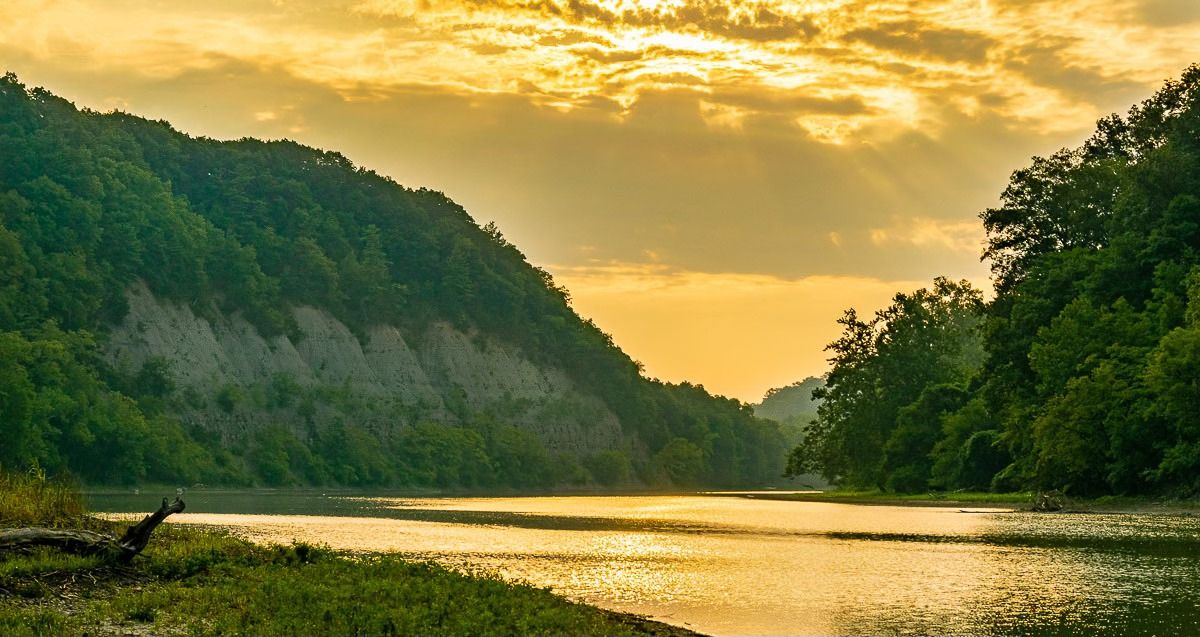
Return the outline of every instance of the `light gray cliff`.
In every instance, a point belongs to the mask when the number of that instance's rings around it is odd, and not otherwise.
[[[104,345],[107,358],[119,368],[135,371],[152,358],[164,360],[179,391],[188,397],[180,417],[234,439],[268,424],[281,424],[302,432],[305,426],[337,419],[387,435],[420,420],[453,424],[466,412],[492,411],[504,422],[522,427],[540,436],[548,450],[583,455],[622,446],[621,426],[614,414],[596,397],[579,390],[561,369],[535,365],[518,350],[476,334],[467,334],[446,323],[435,323],[414,336],[388,324],[370,327],[362,343],[346,326],[326,311],[301,306],[292,310],[302,336],[295,341],[286,336],[265,338],[238,314],[228,315],[212,310],[210,319],[197,315],[191,308],[159,299],[140,282],[127,291],[129,311],[120,324],[113,326]],[[272,385],[295,387],[299,402],[308,402],[312,407],[303,413],[291,406],[280,406],[266,398]],[[243,397],[238,402],[216,400],[221,393]]]

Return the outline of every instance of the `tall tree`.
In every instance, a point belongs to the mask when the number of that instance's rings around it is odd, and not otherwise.
[[[917,401],[928,386],[947,383],[965,383],[978,370],[984,356],[978,330],[984,306],[981,292],[966,282],[938,278],[931,289],[923,288],[910,294],[897,294],[890,306],[881,310],[869,321],[860,320],[852,308],[841,319],[843,334],[827,347],[832,365],[824,387],[814,393],[821,401],[817,420],[805,439],[791,454],[787,471],[791,475],[817,471],[836,483],[857,486],[886,486],[888,471],[884,464],[885,450],[896,431],[900,410]],[[929,440],[916,450],[907,442],[898,441],[891,446],[898,452],[928,454],[936,440]]]

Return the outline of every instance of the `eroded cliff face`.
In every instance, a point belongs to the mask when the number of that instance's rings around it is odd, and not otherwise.
[[[106,356],[119,368],[136,371],[150,359],[165,360],[181,397],[181,418],[235,440],[265,425],[284,425],[302,433],[306,427],[338,419],[386,436],[420,420],[453,424],[472,413],[489,411],[506,423],[521,426],[540,436],[548,450],[584,455],[622,446],[621,426],[615,415],[597,397],[580,392],[561,369],[536,366],[518,351],[477,334],[467,334],[446,323],[435,323],[418,335],[406,335],[392,325],[371,326],[363,343],[329,312],[306,306],[292,310],[303,338],[264,337],[242,317],[213,311],[211,319],[196,315],[191,308],[158,299],[141,282],[127,290],[129,311],[120,324],[113,326],[105,343]]]

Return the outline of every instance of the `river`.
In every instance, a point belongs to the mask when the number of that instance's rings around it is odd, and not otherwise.
[[[256,542],[304,541],[352,551],[395,551],[466,570],[489,573],[550,588],[570,598],[621,611],[635,612],[712,635],[999,634],[1200,634],[1200,519],[1187,514],[1037,514],[998,509],[860,505],[769,500],[749,494],[436,498],[307,493],[198,491],[187,494],[188,512],[172,517],[171,522],[221,526]],[[146,510],[153,495],[90,494],[92,510],[118,512]]]

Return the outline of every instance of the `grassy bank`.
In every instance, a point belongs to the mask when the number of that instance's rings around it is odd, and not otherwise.
[[[464,574],[429,563],[409,561],[393,555],[350,555],[304,544],[261,547],[216,531],[166,525],[159,528],[144,555],[127,567],[88,557],[69,556],[53,549],[0,557],[0,635],[120,634],[383,635],[526,635],[693,635],[686,630],[565,600],[544,589],[509,583],[485,574]],[[0,476],[0,527],[35,525],[107,531],[119,535],[125,525],[87,516],[76,490],[32,476]]]
[[[874,505],[931,506],[1027,509],[1031,507],[1036,494],[1032,492],[1011,492],[1003,493],[981,492],[956,492],[905,494],[888,492],[876,489],[870,490],[851,490],[847,489],[805,493],[763,493],[745,497],[776,500]],[[1200,512],[1200,499],[1177,499],[1142,496],[1106,496],[1099,498],[1065,498],[1066,508],[1071,511],[1147,513],[1162,512]]]

